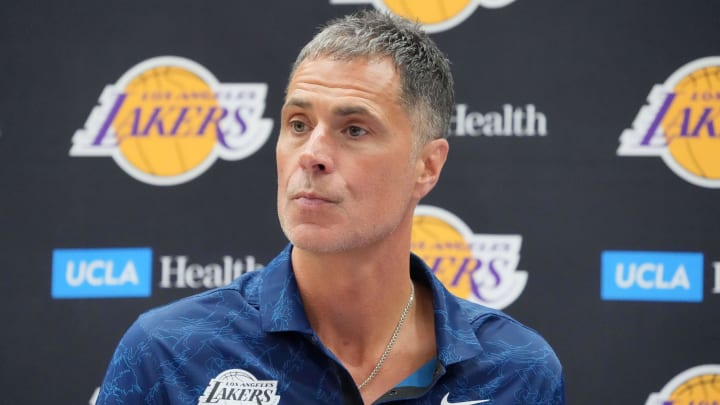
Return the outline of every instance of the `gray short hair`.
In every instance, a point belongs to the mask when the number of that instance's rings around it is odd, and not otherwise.
[[[453,81],[448,60],[429,36],[423,31],[419,25],[391,14],[372,10],[363,10],[329,22],[300,52],[292,68],[291,76],[303,61],[324,57],[329,57],[340,60],[351,60],[357,58],[378,58],[389,57],[399,72],[401,83],[401,102],[409,115],[415,129],[418,133],[414,144],[420,146],[431,140],[444,137],[448,134],[454,102]]]

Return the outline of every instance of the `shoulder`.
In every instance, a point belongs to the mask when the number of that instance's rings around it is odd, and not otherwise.
[[[433,291],[436,331],[438,338],[438,348],[442,353],[443,360],[449,363],[462,359],[492,358],[505,362],[542,360],[550,372],[561,374],[561,366],[556,354],[546,340],[535,330],[521,323],[502,311],[490,308],[459,297],[450,292],[419,257],[411,254],[411,271],[417,279],[423,279]]]
[[[559,372],[561,368],[560,362],[549,343],[534,329],[518,321],[502,311],[489,308],[458,298],[459,307],[463,312],[484,350],[499,355],[513,359],[542,359],[546,365]]]
[[[141,347],[148,350],[178,341],[194,341],[201,342],[205,339],[217,336],[219,330],[231,323],[236,327],[244,329],[259,329],[258,289],[262,279],[259,271],[244,275],[229,285],[193,295],[150,310],[140,315],[127,331],[120,342],[120,347]]]
[[[517,381],[522,381],[521,385],[515,386],[516,393],[523,398],[524,403],[549,404],[564,404],[564,378],[561,362],[549,343],[535,330],[523,324],[502,311],[489,308],[458,298],[460,310],[464,313],[482,348],[482,352],[467,365],[471,368],[486,369],[490,368]]]
[[[196,365],[215,361],[217,352],[237,346],[238,336],[251,338],[261,336],[257,298],[259,286],[262,280],[261,270],[241,276],[230,285],[187,297],[141,314],[125,333],[118,344],[108,367],[98,398],[98,404],[166,402],[165,395],[185,396],[185,386],[194,389],[187,381],[202,380],[199,376],[206,370]]]
[[[140,328],[146,332],[151,333],[157,329],[170,330],[187,326],[197,325],[201,331],[200,325],[208,326],[225,323],[231,319],[243,319],[250,321],[258,316],[259,292],[262,281],[262,270],[257,270],[243,275],[228,285],[196,294],[150,310],[140,315],[131,328]]]
[[[482,343],[489,341],[497,340],[506,342],[510,344],[522,345],[545,346],[549,348],[547,341],[534,329],[520,322],[509,315],[502,311],[490,308],[465,300],[458,298],[458,302],[461,309],[466,316],[469,323]]]
[[[164,342],[189,341],[202,343],[210,339],[222,338],[223,331],[233,331],[236,335],[247,336],[261,334],[261,298],[263,294],[264,284],[270,283],[269,279],[273,278],[270,274],[276,273],[274,278],[283,278],[288,269],[289,248],[286,248],[265,267],[243,274],[228,285],[196,294],[148,311],[140,315],[122,339],[120,347],[138,344],[148,347],[160,345]]]

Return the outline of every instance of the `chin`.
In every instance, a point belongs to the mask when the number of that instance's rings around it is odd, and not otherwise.
[[[319,254],[325,254],[338,253],[347,250],[352,246],[336,236],[331,235],[327,235],[322,232],[305,232],[297,230],[293,231],[284,233],[288,239],[296,248],[306,251]]]
[[[381,232],[372,232],[368,233],[343,231],[344,232],[332,231],[325,229],[309,229],[305,226],[299,226],[289,232],[285,229],[285,235],[295,247],[305,251],[317,254],[335,254],[361,250],[373,245],[381,243],[392,233],[392,229],[387,229]]]

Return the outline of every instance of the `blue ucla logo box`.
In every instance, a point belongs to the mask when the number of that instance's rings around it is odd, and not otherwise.
[[[684,252],[619,251],[606,251],[602,253],[601,264],[602,269],[601,290],[601,297],[605,300],[669,301],[684,302],[701,302],[703,298],[703,257],[702,253]]]
[[[147,297],[151,295],[152,272],[152,249],[144,248],[137,248],[68,249],[55,249],[53,253],[52,276],[52,298],[106,298],[129,297]]]

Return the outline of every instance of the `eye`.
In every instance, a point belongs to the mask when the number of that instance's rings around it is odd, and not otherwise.
[[[363,128],[356,126],[349,126],[347,129],[347,133],[350,137],[355,138],[360,137],[367,134],[369,132]]]
[[[301,121],[297,120],[294,120],[290,122],[290,127],[294,133],[302,133],[306,131],[307,129],[307,124]]]

